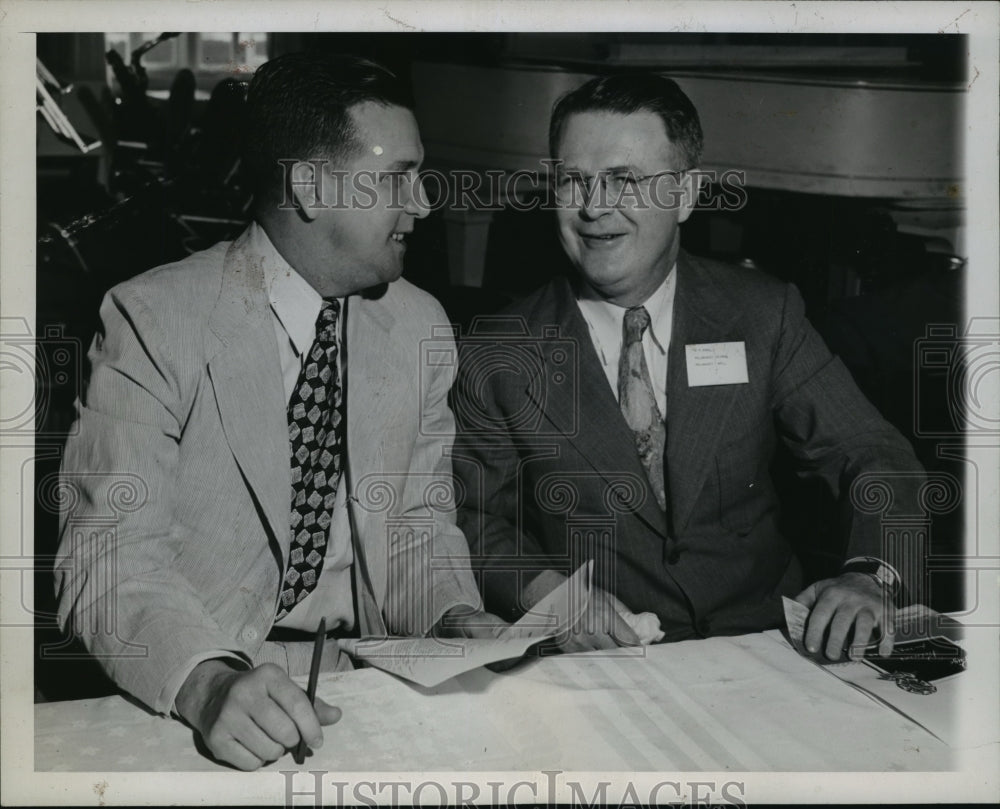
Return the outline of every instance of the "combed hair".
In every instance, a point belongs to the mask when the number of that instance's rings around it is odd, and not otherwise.
[[[686,162],[684,170],[699,166],[703,144],[703,135],[697,110],[675,81],[657,74],[645,73],[641,74],[618,74],[591,79],[580,87],[561,96],[554,105],[549,130],[549,148],[551,157],[555,158],[567,119],[572,115],[585,112],[609,112],[629,114],[645,111],[658,115],[663,122],[668,138],[681,152]]]
[[[368,102],[413,109],[413,100],[408,87],[389,70],[376,62],[356,56],[311,52],[300,52],[280,56],[270,60],[257,69],[249,85],[246,102],[246,135],[243,153],[244,167],[258,200],[283,193],[284,171],[278,160],[326,159],[335,164],[357,153],[360,148],[350,111],[352,107]]]

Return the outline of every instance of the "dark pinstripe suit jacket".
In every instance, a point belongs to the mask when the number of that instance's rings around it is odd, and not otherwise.
[[[668,640],[760,630],[781,623],[780,595],[795,595],[803,585],[801,567],[790,543],[778,532],[778,501],[768,468],[778,439],[787,444],[804,473],[819,476],[844,500],[858,477],[891,470],[897,504],[912,503],[923,472],[906,441],[861,395],[850,376],[808,323],[797,289],[763,274],[689,256],[680,252],[667,384],[667,515],[658,508],[568,282],[559,277],[497,317],[479,321],[462,345],[459,379],[452,397],[459,428],[454,465],[464,499],[458,522],[469,540],[487,607],[507,618],[520,613],[520,590],[540,568],[571,569],[589,557],[596,560],[595,584],[617,595],[632,611],[657,613]],[[684,345],[744,341],[749,383],[689,388]],[[851,508],[845,539],[845,555],[874,555],[901,566],[905,550],[883,548],[880,516]]]

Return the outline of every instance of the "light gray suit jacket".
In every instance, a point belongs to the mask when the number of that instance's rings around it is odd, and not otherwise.
[[[174,695],[167,686],[193,657],[221,649],[252,664],[275,661],[294,675],[308,670],[309,645],[266,642],[274,620],[280,583],[289,553],[290,468],[285,399],[271,313],[259,258],[249,252],[247,232],[240,238],[144,274],[110,290],[101,307],[102,326],[90,350],[91,376],[66,448],[62,468],[62,533],[56,572],[60,624],[70,624],[118,685],[161,713],[170,710]],[[447,401],[455,364],[424,362],[423,354],[434,325],[447,325],[445,313],[433,298],[400,279],[378,299],[350,296],[345,309],[345,377],[347,412],[348,504],[355,529],[355,550],[367,564],[376,607],[358,606],[362,633],[424,634],[446,610],[459,604],[482,605],[467,563],[467,543],[455,524],[449,459],[454,423]],[[449,338],[436,330],[434,345],[447,351]]]

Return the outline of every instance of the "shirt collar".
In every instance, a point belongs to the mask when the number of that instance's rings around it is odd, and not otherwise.
[[[670,333],[663,333],[669,326],[665,319],[667,314],[671,311],[676,281],[676,263],[662,283],[641,305],[645,307],[650,317],[650,325],[648,330],[653,341],[661,353],[665,353],[665,347],[669,342]],[[603,298],[587,283],[581,282],[576,285],[578,299],[601,331],[621,335],[626,308],[609,302]]]
[[[251,226],[250,243],[254,253],[260,257],[270,304],[272,311],[288,335],[297,355],[301,355],[309,349],[315,336],[315,326],[323,301],[319,294],[278,252],[261,226],[254,222]]]

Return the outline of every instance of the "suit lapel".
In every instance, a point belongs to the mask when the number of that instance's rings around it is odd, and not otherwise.
[[[287,413],[279,361],[262,268],[247,249],[247,233],[231,245],[226,255],[220,294],[209,324],[220,343],[207,364],[227,441],[285,556],[289,543],[290,474]]]
[[[672,513],[672,529],[679,532],[685,527],[712,463],[739,385],[688,387],[685,345],[734,341],[742,338],[735,328],[741,305],[713,280],[696,260],[681,251],[677,264],[678,273],[668,367],[667,429],[668,433],[666,458]]]
[[[400,380],[417,376],[417,369],[401,367],[398,348],[393,345],[391,333],[394,317],[382,300],[351,296],[345,308],[346,326],[345,350],[346,354],[347,448],[348,494],[353,503],[354,489],[366,475],[384,475],[382,448],[384,431],[401,405]],[[385,603],[388,563],[387,538],[382,520],[382,536],[373,536],[363,543],[365,536],[355,536],[355,552],[363,554],[374,597],[378,604]]]
[[[553,283],[554,302],[550,313],[540,312],[534,319],[543,325],[558,324],[561,330],[560,339],[570,343],[569,357],[577,363],[568,373],[575,374],[576,384],[553,384],[558,374],[567,374],[565,363],[559,363],[558,346],[550,340],[542,340],[544,374],[542,380],[528,386],[526,393],[541,410],[544,418],[573,445],[591,468],[598,473],[607,485],[620,480],[623,472],[631,473],[640,482],[646,495],[643,504],[636,514],[649,528],[666,537],[666,518],[659,509],[634,446],[634,438],[623,417],[616,398],[609,384],[569,282],[563,277]]]

